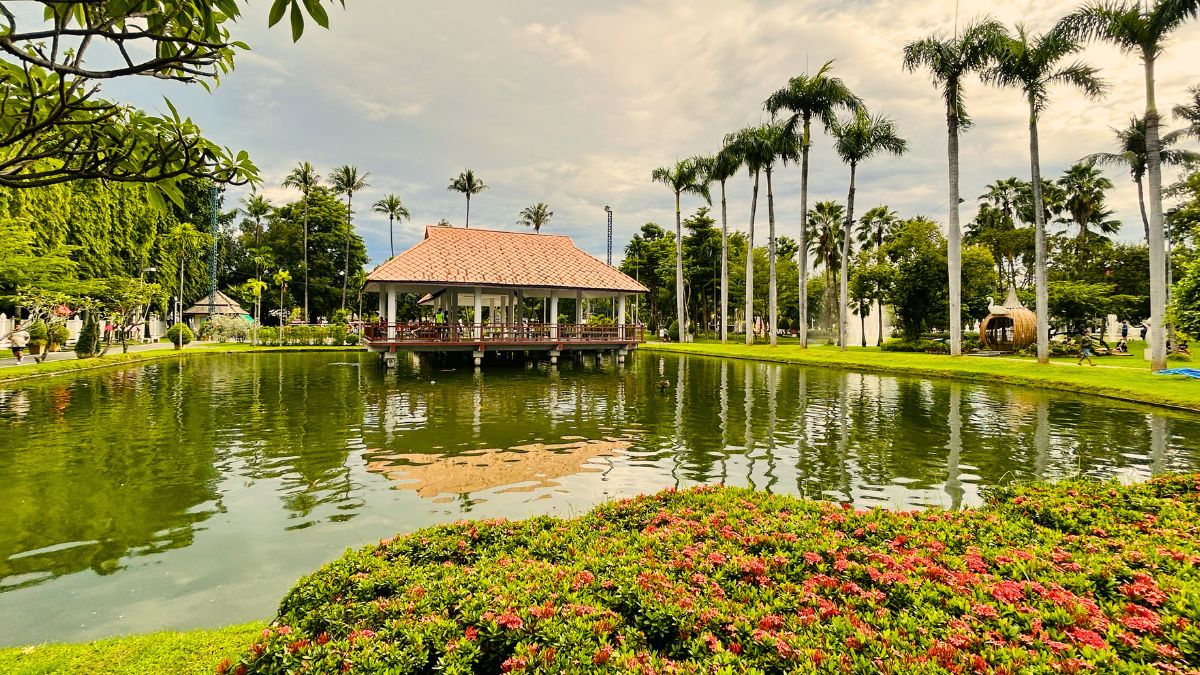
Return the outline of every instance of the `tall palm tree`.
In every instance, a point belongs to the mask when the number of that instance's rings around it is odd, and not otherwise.
[[[1149,200],[1150,311],[1151,315],[1150,340],[1152,369],[1156,371],[1166,368],[1165,330],[1166,296],[1166,260],[1162,194],[1160,119],[1155,100],[1155,65],[1169,35],[1189,19],[1194,19],[1200,11],[1200,0],[1161,0],[1147,1],[1125,0],[1118,2],[1090,2],[1061,20],[1059,29],[1077,39],[1097,39],[1112,43],[1125,53],[1137,53],[1141,58],[1144,71],[1146,105],[1145,114],[1145,138]]]
[[[253,189],[250,195],[242,199],[243,211],[255,224],[255,247],[261,246],[261,237],[263,232],[262,219],[271,213],[272,207],[271,201]]]
[[[282,182],[282,186],[298,189],[302,192],[303,216],[303,268],[304,274],[304,321],[309,321],[309,276],[308,253],[308,208],[309,196],[312,190],[320,185],[321,179],[315,168],[308,161],[299,164]]]
[[[453,178],[447,189],[461,193],[466,197],[466,222],[465,227],[469,229],[469,222],[470,202],[472,196],[481,192],[489,187],[484,182],[475,175],[472,169],[466,169],[457,176]]]
[[[352,199],[355,192],[360,191],[369,186],[368,180],[370,173],[364,173],[360,176],[356,167],[352,165],[341,165],[334,170],[328,179],[336,194],[345,194],[347,201],[347,227],[345,240],[343,280],[341,303],[341,310],[345,309],[348,284],[350,278],[349,261],[349,255],[350,243],[353,235],[352,216]]]
[[[177,223],[164,235],[164,244],[167,249],[174,252],[179,264],[178,303],[176,309],[176,322],[183,322],[183,308],[186,303],[185,296],[185,262],[189,256],[202,250],[209,242],[209,235],[198,230],[191,223]]]
[[[777,346],[778,307],[777,302],[777,243],[775,231],[775,219],[772,178],[775,161],[786,164],[799,158],[800,149],[798,136],[784,123],[772,123],[761,126],[761,130],[770,152],[769,159],[763,169],[767,184],[769,232],[768,249],[769,279],[768,322],[771,347]]]
[[[809,229],[807,236],[810,252],[813,256],[815,266],[823,266],[824,282],[824,296],[822,304],[822,324],[828,330],[832,330],[832,314],[834,281],[842,249],[843,222],[845,218],[845,210],[843,206],[833,201],[822,201],[816,203],[805,219]]]
[[[881,205],[868,210],[861,219],[855,233],[856,240],[864,250],[870,248],[879,249],[890,235],[899,222],[898,214],[885,205]],[[883,339],[883,319],[882,302],[877,300],[876,315],[878,324],[877,339],[877,345],[882,345]],[[866,339],[864,330],[863,336],[864,344]]]
[[[672,166],[655,168],[651,175],[652,181],[665,184],[673,191],[675,198],[676,236],[676,318],[678,323],[680,340],[684,342],[687,329],[683,280],[683,271],[681,209],[681,195],[685,193],[702,197],[708,203],[712,202],[705,182],[701,165],[694,157],[678,161]]]
[[[1101,216],[1107,213],[1104,202],[1106,191],[1113,188],[1113,183],[1091,162],[1082,162],[1069,167],[1056,184],[1064,191],[1066,211],[1072,223],[1078,228],[1077,240],[1081,245],[1089,236],[1089,227],[1095,226],[1106,234],[1113,234],[1112,225]]]
[[[1096,69],[1080,62],[1061,65],[1063,60],[1081,50],[1081,43],[1065,31],[1057,29],[1041,35],[1031,35],[1023,25],[1018,25],[1014,36],[1002,40],[996,47],[996,63],[984,75],[987,80],[1003,87],[1019,88],[1026,98],[1029,110],[1032,206],[1035,229],[1035,278],[1037,349],[1039,364],[1049,364],[1049,328],[1045,221],[1037,121],[1048,105],[1050,87],[1055,84],[1065,84],[1080,89],[1090,100],[1103,96],[1104,85],[1096,76]]]
[[[412,219],[409,211],[398,196],[394,194],[388,194],[383,198],[374,203],[372,208],[374,212],[387,215],[389,219],[389,243],[390,257],[395,257],[394,246],[394,221],[399,220]]]
[[[996,41],[1004,36],[1004,26],[991,19],[984,19],[969,25],[950,39],[938,34],[907,44],[904,50],[904,67],[911,72],[920,68],[928,69],[936,87],[940,89],[945,103],[948,138],[949,192],[948,254],[950,349],[952,356],[961,356],[961,242],[959,176],[959,134],[972,124],[964,108],[963,77],[981,71],[991,60]]]
[[[541,228],[549,223],[554,214],[544,202],[538,202],[537,204],[524,208],[519,216],[518,224],[533,228],[535,233],[539,233]]]
[[[765,102],[765,107],[773,116],[784,110],[790,114],[788,121],[789,129],[794,133],[798,133],[801,152],[801,220],[798,269],[799,279],[799,315],[801,347],[807,347],[807,270],[808,266],[806,241],[808,207],[807,203],[809,158],[811,146],[811,122],[816,118],[827,132],[834,121],[839,110],[851,111],[861,107],[862,102],[841,79],[829,75],[833,61],[826,61],[814,74],[804,74],[791,78],[786,86],[772,94]]]
[[[726,343],[728,338],[728,285],[729,281],[728,264],[728,242],[726,184],[727,180],[735,175],[741,167],[742,162],[734,148],[726,145],[718,153],[702,160],[707,172],[708,183],[719,182],[721,190],[721,217],[722,221],[720,303],[720,338],[722,343]]]
[[[849,120],[836,122],[831,130],[834,137],[836,152],[850,168],[850,179],[842,244],[841,264],[842,268],[839,287],[839,343],[841,350],[846,351],[849,326],[849,273],[856,180],[856,171],[859,163],[880,153],[888,153],[898,156],[907,151],[907,142],[900,136],[894,121],[882,115],[870,116],[864,108],[858,108]]]
[[[1144,238],[1149,241],[1149,219],[1146,212],[1144,182],[1147,166],[1145,119],[1133,117],[1126,128],[1114,130],[1118,143],[1119,152],[1113,153],[1095,153],[1084,158],[1080,161],[1104,165],[1117,165],[1126,167],[1137,188],[1140,215],[1144,228]],[[1162,165],[1177,166],[1200,161],[1200,154],[1186,150],[1168,148],[1190,133],[1186,129],[1166,133],[1160,139],[1160,161]],[[1180,107],[1176,107],[1176,114],[1179,115]]]
[[[747,239],[745,297],[745,343],[750,346],[754,341],[753,278],[754,228],[761,173],[767,164],[773,161],[774,149],[761,127],[747,127],[727,135],[724,140],[727,148],[734,153],[740,162],[754,178],[752,190],[751,208]]]
[[[997,209],[1006,217],[1010,219],[1015,219],[1015,209],[1021,193],[1022,180],[1014,176],[1004,179],[999,179],[986,186],[987,191],[977,199],[987,203]]]

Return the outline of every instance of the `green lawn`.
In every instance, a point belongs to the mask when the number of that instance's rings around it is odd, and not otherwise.
[[[309,351],[362,351],[360,346],[264,346],[254,347],[245,343],[211,343],[196,342],[179,351],[167,348],[121,354],[119,347],[114,348],[106,356],[80,360],[74,359],[51,361],[40,364],[30,364],[0,368],[0,383],[31,378],[119,365],[127,363],[186,357],[197,355],[219,353]]]
[[[199,630],[180,633],[168,632],[102,640],[86,644],[53,644],[5,649],[0,650],[0,672],[9,675],[47,675],[51,674],[78,675],[211,675],[220,661],[226,658],[236,658],[267,624],[259,622],[211,630]]]
[[[1013,357],[961,357],[916,353],[881,352],[877,347],[852,347],[843,352],[835,346],[820,344],[802,350],[795,339],[782,339],[776,348],[761,343],[749,346],[733,341],[726,345],[708,339],[688,344],[646,343],[643,349],[773,361],[806,365],[1024,385],[1089,394],[1137,402],[1168,406],[1200,411],[1200,381],[1181,376],[1153,375],[1142,355],[1144,343],[1132,341],[1130,357],[1096,357],[1097,367],[1077,366],[1074,357],[1054,358],[1049,366],[1040,366],[1033,358]],[[1188,362],[1172,362],[1173,366],[1189,366]]]

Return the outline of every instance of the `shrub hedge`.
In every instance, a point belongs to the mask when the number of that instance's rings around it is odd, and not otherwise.
[[[1200,475],[1180,475],[1126,487],[1110,483],[1072,483],[995,489],[982,509],[909,512],[862,510],[739,489],[706,487],[603,504],[581,518],[469,521],[429,528],[347,554],[300,581],[282,602],[277,620],[238,661],[220,664],[219,673],[492,673],[496,672],[777,673],[1197,673],[1200,660]]]

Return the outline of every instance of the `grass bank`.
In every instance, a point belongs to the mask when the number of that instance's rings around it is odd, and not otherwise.
[[[265,623],[250,623],[213,630],[200,630],[185,632],[166,632],[102,640],[85,644],[52,644],[0,650],[0,672],[9,675],[156,675],[160,674],[183,675],[212,675],[218,663],[227,658],[235,658],[248,642],[253,641],[265,627]]]
[[[180,350],[175,350],[169,347],[143,351],[121,353],[118,348],[105,356],[88,359],[67,359],[0,368],[0,384],[128,364],[138,362],[195,357],[199,355],[229,353],[249,353],[339,351],[361,351],[362,347],[354,346],[253,346],[242,343],[194,343]]]
[[[650,342],[638,348],[643,350],[748,359],[813,366],[1018,385],[1081,393],[1128,401],[1200,411],[1200,381],[1180,376],[1151,374],[1148,364],[1137,355],[1128,357],[1097,357],[1097,367],[1078,366],[1073,358],[1055,358],[1049,366],[1040,366],[1034,359],[1014,357],[951,357],[944,355],[917,353],[885,352],[873,347],[852,347],[844,352],[834,346],[822,345],[802,349],[799,345],[782,343],[778,346],[707,342],[684,344]]]

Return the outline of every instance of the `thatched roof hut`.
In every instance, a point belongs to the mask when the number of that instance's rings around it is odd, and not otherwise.
[[[1012,351],[1033,344],[1037,340],[1036,314],[1021,304],[1016,294],[1015,288],[1010,287],[1004,305],[1000,306],[991,305],[991,312],[980,324],[979,330],[981,342],[984,348],[997,351]]]

